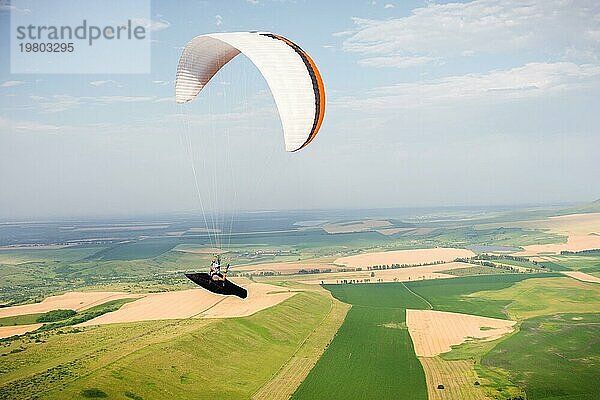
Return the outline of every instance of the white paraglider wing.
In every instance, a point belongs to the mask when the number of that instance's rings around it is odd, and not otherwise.
[[[223,66],[240,53],[248,57],[256,66],[264,77],[275,100],[283,128],[286,151],[297,151],[309,144],[315,137],[321,125],[325,109],[325,91],[319,71],[313,61],[302,49],[292,42],[280,36],[269,33],[247,32],[237,33],[217,33],[198,36],[191,40],[184,49],[179,62],[176,79],[176,103],[185,103],[191,101]]]

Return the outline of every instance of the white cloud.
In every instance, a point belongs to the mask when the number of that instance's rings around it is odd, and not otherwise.
[[[91,81],[90,84],[90,85],[98,87],[108,85],[118,85],[118,83],[116,81],[112,80],[99,80],[95,81]]]
[[[155,103],[171,102],[175,103],[175,97],[173,96],[169,96],[171,97],[163,97],[155,99],[154,102]]]
[[[453,57],[468,54],[489,54],[508,53],[524,50],[564,59],[567,54],[591,57],[587,62],[597,60],[600,49],[600,2],[593,0],[551,0],[545,1],[499,0],[477,0],[467,3],[429,4],[425,7],[414,9],[410,16],[383,20],[354,18],[355,30],[339,32],[336,36],[345,37],[343,48],[347,51],[369,56],[404,56]]]
[[[531,63],[517,68],[442,78],[411,83],[405,83],[375,88],[360,96],[343,97],[331,102],[333,106],[357,110],[386,111],[394,109],[427,107],[436,104],[454,105],[458,102],[468,100],[502,101],[503,100],[555,95],[569,90],[593,88],[600,86],[600,66],[587,64],[580,65],[565,63]]]
[[[111,96],[87,97],[82,97],[81,99],[88,102],[92,103],[108,105],[108,104],[121,103],[146,102],[152,101],[157,98],[154,96],[122,96],[115,95]]]
[[[52,113],[65,111],[71,109],[78,107],[81,103],[81,99],[70,95],[65,94],[63,95],[54,95],[49,97],[37,96],[30,96],[30,98],[37,103],[43,112]]]
[[[138,18],[131,21],[139,25],[144,27],[144,28],[153,32],[161,31],[166,29],[170,27],[170,22],[163,19],[157,20],[142,18]]]
[[[215,15],[215,22],[216,26],[221,26],[223,23],[223,19],[221,15]]]
[[[157,96],[118,96],[120,95],[89,97],[91,96],[78,97],[66,94],[59,95],[54,95],[46,97],[42,96],[30,96],[30,99],[37,103],[42,110],[42,112],[53,113],[65,111],[88,105],[103,105],[101,106],[113,105],[123,103],[130,103],[151,102],[155,100]]]
[[[152,83],[159,85],[165,85],[171,82],[168,81],[158,80],[153,80]]]
[[[396,56],[391,56],[371,57],[362,59],[358,61],[358,64],[365,66],[376,67],[389,67],[404,68],[417,66],[426,64],[439,59],[435,57],[419,56],[404,56],[394,55]]]
[[[61,128],[55,125],[46,124],[33,121],[14,120],[10,120],[6,118],[0,117],[0,127],[4,130],[11,130],[11,129],[23,131],[34,131],[38,132],[43,131],[48,131],[55,132],[61,129]]]
[[[389,3],[387,4],[385,4],[384,8],[387,9],[395,8],[395,6],[393,4]]]
[[[246,0],[247,2],[251,4],[256,5],[260,4],[258,0]]]
[[[25,83],[24,81],[12,80],[8,80],[3,82],[0,84],[0,87],[12,87],[24,84]]]

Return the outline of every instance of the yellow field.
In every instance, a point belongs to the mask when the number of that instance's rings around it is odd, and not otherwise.
[[[555,233],[565,233],[575,235],[586,235],[590,233],[595,233],[600,235],[600,213],[588,213],[584,214],[577,214],[549,217],[547,220],[537,221],[533,224],[538,228],[547,229]]]
[[[576,214],[550,217],[542,220],[524,221],[520,221],[501,224],[505,227],[515,227],[546,230],[554,234],[563,235],[567,237],[566,243],[523,246],[524,251],[514,254],[522,256],[534,256],[540,254],[557,254],[561,251],[579,251],[600,248],[600,213],[588,213],[586,214]],[[498,226],[498,224],[487,224],[488,227]]]
[[[12,326],[8,326],[0,327],[0,338],[5,338],[17,335],[21,335],[35,330],[42,326],[44,324],[38,324],[22,325]]]
[[[563,274],[578,280],[586,282],[599,283],[600,283],[600,278],[591,275],[580,271],[561,271]]]
[[[200,318],[224,318],[248,316],[277,304],[293,296],[296,293],[276,286],[260,283],[247,283],[243,285],[248,290],[248,298],[242,299],[231,296],[227,297],[215,294],[199,288],[179,291],[151,293],[136,301],[123,305],[119,310],[105,314],[85,322],[80,326],[86,326],[155,320],[182,319],[195,317]]]
[[[511,333],[516,322],[505,320],[457,313],[428,310],[418,310],[406,309],[406,323],[418,357],[433,357],[443,353],[451,351],[451,347],[474,339],[488,341],[496,339],[507,333]]]
[[[335,264],[342,265],[349,267],[360,267],[364,268],[377,265],[405,264],[410,265],[435,262],[447,262],[452,261],[457,258],[465,258],[474,256],[476,254],[470,250],[454,248],[431,248],[429,249],[421,249],[392,251],[368,253],[338,258],[334,262]]]
[[[438,357],[419,357],[425,373],[429,400],[485,400],[487,399],[481,386],[477,386],[473,383],[480,380],[475,372],[473,368],[473,362],[469,360],[446,361]],[[436,389],[439,384],[444,385],[444,389]]]
[[[301,276],[294,277],[294,279],[302,279],[298,281],[307,284],[321,284],[321,282],[328,284],[333,284],[342,283],[343,280],[354,280],[358,283],[398,282],[403,282],[419,280],[444,279],[455,278],[456,276],[438,272],[463,268],[471,266],[470,264],[455,262],[451,263],[446,263],[423,266],[410,267],[381,270],[352,271],[322,274],[307,274],[305,278]]]
[[[294,274],[303,269],[305,270],[314,269],[325,269],[329,268],[334,270],[337,267],[329,263],[318,261],[313,262],[301,262],[293,263],[295,262],[287,263],[288,262],[272,263],[256,264],[236,266],[235,269],[236,272],[273,272],[285,274]]]
[[[413,228],[386,228],[382,229],[378,229],[375,231],[383,235],[392,235],[401,232],[411,231],[415,229]]]
[[[15,306],[12,307],[0,308],[0,318],[5,317],[29,314],[43,313],[54,310],[61,309],[68,309],[76,311],[81,311],[109,301],[126,298],[132,298],[141,297],[141,295],[121,292],[70,292],[62,295],[49,297],[38,303]]]

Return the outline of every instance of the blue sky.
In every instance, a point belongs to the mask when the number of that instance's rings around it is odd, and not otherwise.
[[[595,1],[503,1],[485,0],[459,3],[424,1],[236,1],[152,2],[152,74],[131,75],[105,74],[95,75],[11,74],[9,63],[9,3],[1,1],[0,28],[0,218],[8,219],[47,216],[129,214],[196,210],[199,205],[190,163],[197,167],[200,192],[207,209],[237,209],[355,208],[572,202],[592,200],[600,196],[599,118],[597,110],[600,91],[600,5]],[[326,118],[318,137],[306,150],[296,154],[284,153],[279,120],[265,82],[250,62],[239,57],[220,73],[192,105],[179,108],[174,102],[174,77],[181,48],[194,36],[205,33],[249,30],[271,31],[294,40],[312,56],[322,72],[328,95]]]

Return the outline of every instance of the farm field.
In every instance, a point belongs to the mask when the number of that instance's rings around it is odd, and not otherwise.
[[[423,366],[427,382],[428,400],[488,400],[489,398],[485,393],[484,388],[480,385],[475,385],[480,379],[473,368],[473,363],[469,360],[462,360],[446,361],[439,357],[419,357],[419,360]],[[440,384],[444,386],[444,389],[437,389]]]
[[[137,298],[141,296],[122,292],[70,292],[61,295],[49,297],[38,303],[15,306],[10,307],[0,308],[0,318],[31,314],[38,314],[47,312],[52,310],[65,309],[77,311],[81,311],[109,301],[128,298]]]
[[[524,388],[529,400],[554,399],[558,398],[587,399],[597,399],[600,386],[598,379],[598,371],[600,367],[600,313],[585,313],[581,314],[565,313],[537,317],[523,321],[519,332],[498,344],[482,358],[482,365],[493,370],[499,369],[507,372],[510,380]]]
[[[565,275],[581,281],[588,282],[596,283],[600,283],[600,277],[595,276],[581,271],[563,271],[562,273]]]
[[[155,321],[84,328],[65,328],[69,333],[63,335],[47,332],[38,336],[38,344],[33,340],[17,341],[1,347],[0,399],[25,398],[27,393],[37,392],[50,399],[78,398],[87,390],[96,390],[112,397],[127,397],[136,396],[147,399],[175,396],[179,398],[215,398],[234,399],[248,398],[275,374],[297,351],[300,346],[329,314],[332,300],[323,294],[313,292],[299,294],[276,306],[248,317],[229,319]],[[314,347],[322,349],[327,343],[321,338],[311,342]],[[215,381],[212,374],[205,374],[208,368],[218,375],[229,378]],[[314,354],[312,348],[303,351]]]
[[[569,235],[567,239],[566,243],[556,244],[544,244],[523,246],[524,250],[520,252],[516,253],[516,255],[526,256],[530,256],[546,254],[559,254],[563,251],[575,252],[593,249],[600,249],[600,235],[596,234],[587,234],[585,235]]]
[[[486,290],[474,294],[473,297],[483,301],[488,300],[493,302],[500,301],[505,302],[506,306],[505,310],[508,317],[515,320],[523,320],[528,318],[564,312],[600,312],[600,285],[595,283],[586,283],[565,276],[561,277],[550,277],[542,279],[528,279],[517,283],[513,286],[493,291]]]
[[[558,255],[550,257],[546,257],[552,262],[558,264],[565,269],[587,273],[595,276],[600,277],[600,253],[598,254],[588,255],[584,254],[572,255]]]
[[[108,300],[96,305],[77,311],[69,309],[53,309],[45,313],[37,314],[27,314],[3,318],[1,319],[14,325],[4,326],[0,327],[0,339],[5,339],[9,342],[21,339],[17,335],[21,335],[32,332],[33,337],[40,333],[48,331],[57,331],[61,328],[83,324],[85,322],[103,315],[116,312],[124,305],[128,303],[136,300],[136,297],[127,297],[110,300]]]
[[[293,274],[297,273],[301,270],[320,269],[320,270],[327,269],[333,269],[336,267],[330,263],[327,263],[320,260],[315,260],[311,262],[282,262],[274,263],[254,264],[237,266],[235,269],[236,272],[246,272],[251,271],[256,273],[265,272],[269,272],[285,274]]]
[[[448,248],[432,248],[430,249],[420,249],[404,250],[369,253],[339,258],[334,261],[334,264],[343,265],[350,267],[360,267],[364,268],[379,265],[404,264],[409,265],[442,261],[443,262],[449,262],[461,257],[466,258],[476,255],[472,251],[464,249]]]
[[[99,251],[89,256],[90,260],[106,261],[115,260],[128,260],[152,258],[160,255],[174,248],[180,242],[176,239],[169,239],[161,238],[159,239],[145,239],[129,243],[125,243],[105,249]]]
[[[600,34],[600,0],[348,0],[180,0],[87,1],[0,0],[0,30],[5,31],[0,69],[0,400],[581,400],[600,399]]]
[[[294,221],[268,222],[234,235],[227,250],[214,250],[200,232],[144,238],[151,231],[123,229],[106,231],[106,235],[123,235],[118,241],[85,247],[0,250],[0,329],[25,330],[38,328],[37,317],[47,310],[36,303],[53,294],[65,297],[61,306],[80,311],[71,321],[86,319],[79,327],[62,322],[14,339],[0,339],[0,398],[26,398],[32,387],[44,387],[41,398],[83,398],[97,395],[120,398],[223,398],[287,399],[336,398],[484,399],[504,400],[526,394],[535,384],[526,382],[531,373],[518,376],[503,360],[483,363],[495,348],[521,334],[521,326],[533,319],[568,313],[600,313],[600,285],[567,277],[562,272],[600,276],[600,258],[596,253],[539,255],[533,258],[541,272],[529,273],[534,263],[513,257],[518,246],[543,245],[564,240],[562,235],[528,228],[476,226],[486,218],[466,222],[462,214],[440,222],[410,222],[411,228],[400,228],[404,222],[390,218],[390,231],[326,234],[321,225],[294,227]],[[443,354],[418,357],[407,326],[407,309],[426,314],[462,313],[466,319],[495,318],[509,325],[515,319],[514,332],[487,342],[468,338],[495,333],[481,322],[472,326],[479,332],[454,332],[457,340],[444,341]],[[249,288],[251,301],[216,297],[202,304],[200,290],[185,278],[182,272],[205,270],[215,252],[232,264],[231,279]],[[433,262],[447,259],[446,263],[389,269],[366,269],[380,264]],[[389,220],[385,218],[358,219],[354,217],[339,226],[362,230],[372,220]],[[100,299],[66,298],[64,292],[83,292],[99,295]],[[202,372],[209,367],[228,377],[215,383]],[[190,232],[183,224],[162,224],[157,230]],[[132,299],[104,298],[102,292],[123,292]],[[334,284],[344,280],[368,282],[373,285]],[[456,262],[455,257],[467,258],[477,253],[480,257]],[[210,349],[221,349],[228,354],[226,358]],[[549,378],[541,370],[536,382]],[[569,364],[561,364],[560,368],[570,374]],[[579,328],[565,329],[564,338]],[[436,327],[440,334],[453,327]],[[265,365],[253,370],[258,359]],[[98,234],[83,229],[80,234]],[[340,259],[351,262],[336,265]],[[148,223],[138,227],[161,225]],[[97,312],[104,315],[87,318]]]
[[[405,308],[427,308],[427,303],[410,292],[399,283],[387,283],[375,285],[329,285],[325,286],[337,299],[353,305],[330,346],[292,397],[292,399],[305,399],[394,398],[427,399],[427,393],[424,372],[416,357],[405,322]]]
[[[0,339],[9,337],[17,335],[22,335],[26,333],[34,331],[41,327],[44,324],[38,323],[34,323],[32,324],[21,324],[10,326],[12,325],[4,326],[0,326]]]
[[[92,255],[97,252],[102,250],[102,247],[66,247],[62,248],[48,249],[24,248],[8,249],[0,250],[0,264],[5,264],[12,265],[26,263],[45,261],[74,261],[82,259]]]
[[[507,269],[490,267],[488,266],[471,265],[460,268],[440,271],[440,273],[452,275],[457,276],[462,276],[485,275],[492,275],[513,273],[512,271]]]
[[[133,322],[149,320],[160,320],[194,318],[228,318],[246,316],[253,314],[259,311],[273,306],[295,295],[295,293],[279,287],[262,283],[246,282],[242,285],[248,290],[248,299],[242,299],[235,297],[223,297],[198,288],[180,291],[173,291],[158,293],[151,293],[138,300],[124,306],[117,311],[97,317],[82,324],[86,326]]]
[[[527,395],[530,399],[530,387],[536,383],[528,383],[528,379],[537,373],[533,370],[517,375],[518,367],[508,362],[502,365],[482,361],[495,352],[506,359],[512,360],[514,353],[518,351],[521,358],[537,366],[539,375],[533,378],[539,382],[544,379],[549,379],[548,387],[552,387],[550,375],[558,370],[562,375],[577,374],[579,368],[586,368],[581,364],[561,363],[559,367],[546,368],[551,363],[538,363],[536,354],[543,352],[551,353],[543,342],[529,334],[520,340],[523,347],[517,350],[513,348],[510,352],[501,346],[517,337],[522,337],[521,326],[527,330],[528,324],[537,318],[546,319],[563,312],[585,312],[597,315],[599,309],[600,285],[581,282],[565,277],[549,277],[522,280],[511,286],[496,290],[488,290],[474,293],[470,296],[495,301],[502,299],[510,300],[505,309],[508,317],[521,321],[516,332],[506,339],[502,339],[494,342],[479,342],[465,343],[438,357],[435,363],[440,368],[445,368],[443,363],[452,363],[456,361],[468,361],[471,368],[463,373],[462,378],[458,376],[460,369],[456,369],[458,382],[467,375],[477,374],[479,385],[489,397],[504,399]],[[588,343],[576,340],[577,335],[568,337],[579,328],[575,327],[571,330],[565,330],[562,337],[556,339],[569,344],[571,351],[584,352]],[[593,373],[597,370],[592,357],[586,373]],[[597,334],[599,327],[595,324],[585,325]],[[532,397],[535,398],[554,398],[549,393],[547,397]],[[581,316],[575,316],[573,321],[578,322]],[[454,370],[446,368],[447,372]]]
[[[19,315],[4,317],[0,317],[0,327],[8,326],[23,325],[31,324],[36,323],[38,318],[45,314],[41,313],[31,314]]]
[[[321,395],[333,398],[368,398],[375,393],[383,398],[390,396],[405,398],[425,398],[430,382],[426,383],[424,369],[420,364],[415,364],[418,360],[406,324],[406,309],[427,310],[431,308],[503,319],[508,319],[503,309],[511,302],[492,299],[481,299],[471,296],[483,289],[492,290],[506,289],[519,282],[538,276],[551,278],[552,274],[505,274],[507,275],[463,277],[450,280],[441,280],[401,283],[389,283],[369,285],[324,285],[335,297],[352,305],[344,323],[328,349],[294,395],[294,399],[317,398]],[[464,382],[477,374],[470,363],[470,369],[461,364],[462,368],[456,370],[458,382]],[[335,376],[345,379],[342,386],[334,388],[329,384]],[[438,358],[436,368],[451,371]],[[501,389],[500,393],[513,393],[512,387]],[[394,376],[394,365],[404,365]],[[376,348],[383,349],[378,352],[386,356],[375,357]],[[491,347],[497,342],[484,342]],[[405,388],[411,386],[411,391],[407,392]],[[506,321],[507,327],[514,324]],[[370,367],[365,371],[365,364]]]
[[[346,233],[354,233],[373,230],[378,229],[389,228],[393,226],[389,221],[383,220],[368,220],[364,221],[353,221],[341,223],[327,223],[322,225],[322,229],[329,233],[333,234]]]
[[[374,283],[381,282],[412,281],[454,278],[454,276],[447,273],[441,272],[456,269],[461,269],[469,266],[469,264],[457,262],[450,262],[431,265],[375,270],[370,270],[339,272],[323,274],[313,274],[297,275],[290,278],[296,279],[303,283],[314,284],[333,284],[342,283],[344,280],[349,281]]]
[[[451,347],[470,341],[486,341],[493,340],[513,331],[514,321],[456,313],[431,310],[417,310],[407,309],[406,323],[418,357],[433,357],[443,353],[451,351]]]
[[[565,239],[558,243],[531,244],[523,246],[523,251],[516,253],[517,255],[530,256],[549,254],[558,254],[562,251],[579,251],[600,248],[600,213],[596,212],[565,215],[551,216],[541,220],[520,221],[504,224],[504,226],[545,230],[553,234],[562,235]]]
[[[332,301],[329,313],[309,337],[301,345],[294,354],[269,382],[262,386],[258,391],[253,394],[252,399],[257,400],[284,400],[290,398],[309,373],[317,361],[330,344],[332,339],[344,321],[350,306],[334,298],[330,294]]]
[[[504,311],[511,302],[510,298],[503,296],[485,298],[472,295],[477,292],[486,291],[493,293],[498,290],[509,288],[516,283],[529,280],[534,277],[547,278],[560,275],[542,274],[504,274],[502,275],[488,275],[465,277],[443,280],[412,282],[405,283],[407,287],[430,302],[435,310],[454,312],[504,319],[508,318]]]
[[[578,213],[566,215],[549,216],[548,219],[529,221],[518,224],[522,226],[532,227],[538,229],[546,229],[552,232],[579,235],[586,235],[592,233],[600,233],[598,231],[600,227],[600,212],[592,212],[588,213]]]

